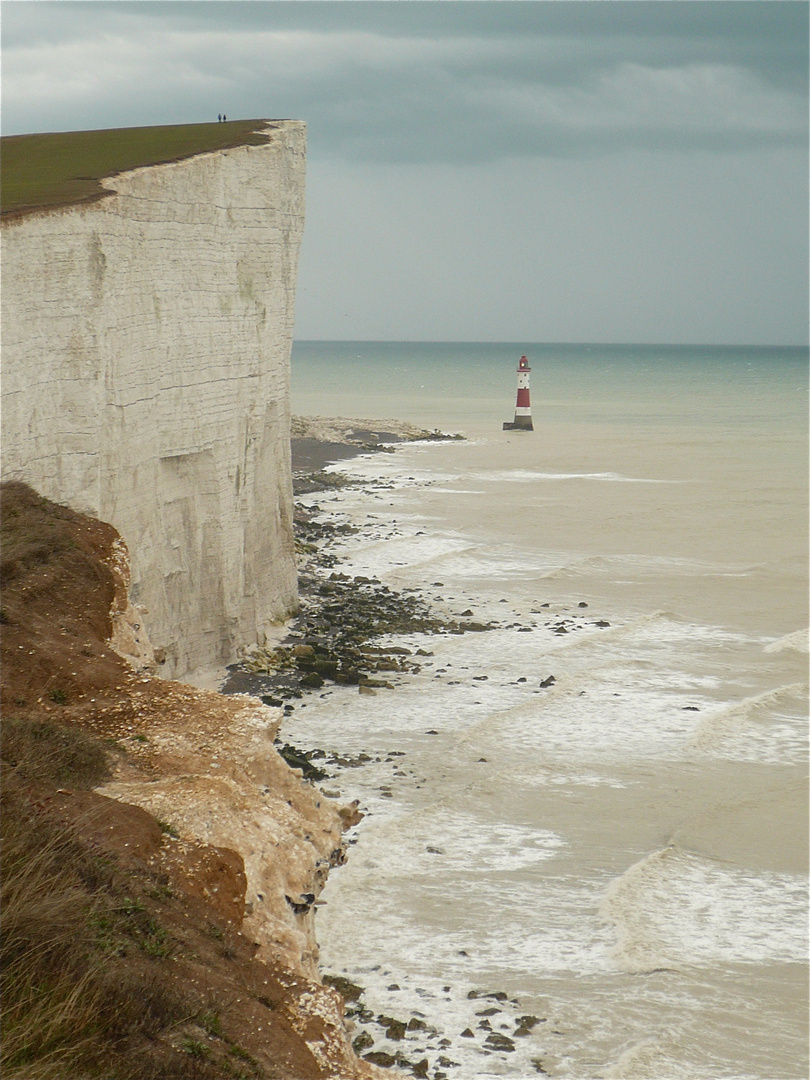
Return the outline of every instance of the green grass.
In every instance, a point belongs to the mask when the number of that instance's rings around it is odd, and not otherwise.
[[[232,122],[114,129],[91,131],[6,136],[0,139],[0,201],[3,213],[74,203],[98,197],[103,191],[99,179],[138,167],[179,160],[200,153],[244,145],[259,145],[269,141],[267,135],[256,132],[261,120],[245,120]]]

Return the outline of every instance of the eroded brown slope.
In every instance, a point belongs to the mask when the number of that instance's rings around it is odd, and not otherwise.
[[[222,696],[154,678],[148,667],[149,646],[138,615],[127,607],[124,550],[113,528],[50,503],[21,484],[2,487],[3,558],[2,641],[4,896],[4,1075],[28,1080],[103,1076],[111,1080],[199,1077],[358,1078],[377,1074],[354,1056],[345,1037],[340,996],[318,981],[313,904],[330,866],[343,859],[339,810],[283,763],[272,746],[279,715],[252,699]],[[110,635],[142,668],[134,669],[110,645]]]

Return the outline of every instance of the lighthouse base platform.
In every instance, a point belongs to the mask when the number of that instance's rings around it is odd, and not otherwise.
[[[515,422],[503,422],[503,430],[522,430],[533,431],[533,426],[531,417],[516,417]]]

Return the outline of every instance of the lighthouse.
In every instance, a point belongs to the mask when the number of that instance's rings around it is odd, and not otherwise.
[[[502,425],[504,430],[533,430],[530,402],[529,375],[531,370],[527,357],[523,354],[518,362],[517,373],[517,395],[514,422],[510,423],[506,422]]]

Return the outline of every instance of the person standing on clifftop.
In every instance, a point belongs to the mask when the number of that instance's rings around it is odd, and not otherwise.
[[[222,114],[218,114],[218,122],[222,122]]]

